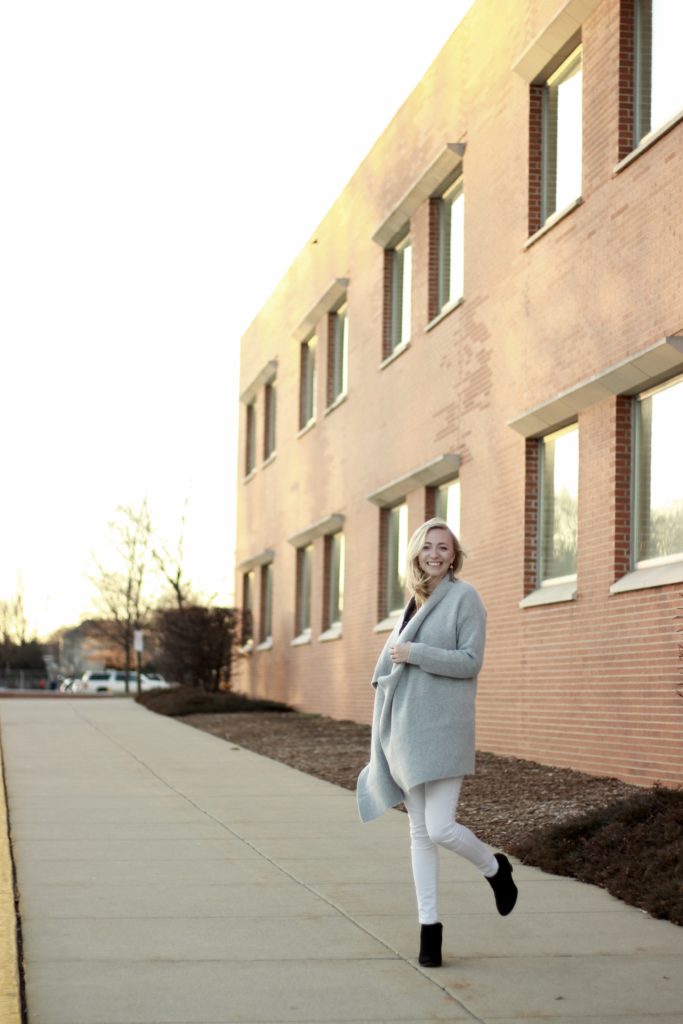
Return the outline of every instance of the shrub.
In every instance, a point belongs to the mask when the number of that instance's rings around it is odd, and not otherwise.
[[[658,917],[683,925],[683,791],[656,786],[608,807],[534,833],[512,850],[523,862],[535,865],[545,871],[568,876],[606,888],[613,895]]]
[[[176,717],[199,713],[216,713],[225,714],[241,712],[280,711],[292,711],[288,705],[266,700],[252,699],[236,693],[221,691],[210,693],[198,688],[178,686],[167,689],[159,689],[145,692],[136,697],[137,701],[156,713]]]

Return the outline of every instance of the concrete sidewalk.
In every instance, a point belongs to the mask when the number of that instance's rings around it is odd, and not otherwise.
[[[447,855],[441,856],[445,960],[443,969],[421,970],[415,962],[417,938],[405,816],[393,811],[371,826],[360,825],[353,794],[167,718],[156,716],[127,699],[0,701],[0,720],[13,848],[19,886],[29,1024],[226,1024],[234,1022],[425,1022],[457,1020],[512,1024],[543,1019],[560,1024],[681,1024],[683,1020],[683,929],[651,919],[596,888],[516,865],[520,904],[508,919],[497,917],[490,889],[468,864]]]

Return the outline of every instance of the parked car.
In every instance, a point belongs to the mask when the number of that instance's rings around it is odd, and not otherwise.
[[[99,693],[113,693],[124,694],[126,690],[125,685],[126,676],[125,671],[110,669],[100,671],[89,670],[84,673],[73,689],[80,692]],[[145,691],[168,686],[163,677],[153,674],[157,678],[150,678],[144,672],[141,676],[141,689]],[[128,676],[129,692],[134,695],[137,691],[137,673],[132,669]]]
[[[155,684],[158,688],[167,688],[173,686],[174,684],[167,682],[163,675],[160,673],[149,671],[145,673],[146,678]]]

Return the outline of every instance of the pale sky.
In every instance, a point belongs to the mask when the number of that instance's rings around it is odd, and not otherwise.
[[[23,582],[30,625],[41,633],[76,622],[93,607],[92,553],[106,557],[108,528],[117,505],[149,499],[154,524],[173,543],[184,504],[188,500],[187,571],[196,588],[229,601],[232,597],[239,338],[373,144],[451,34],[472,0],[347,0],[342,6],[311,0],[222,0],[0,0],[0,402],[3,435],[0,510],[0,599],[10,597]]]

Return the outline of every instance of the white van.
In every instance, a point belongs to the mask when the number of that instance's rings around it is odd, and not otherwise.
[[[120,670],[107,669],[102,671],[90,670],[85,672],[72,690],[79,692],[125,694],[125,672]],[[169,684],[160,675],[155,673],[153,679],[141,673],[141,687],[143,691],[161,688],[167,688]],[[131,670],[128,677],[129,685],[129,693],[135,695],[137,691],[137,675],[135,671]]]

